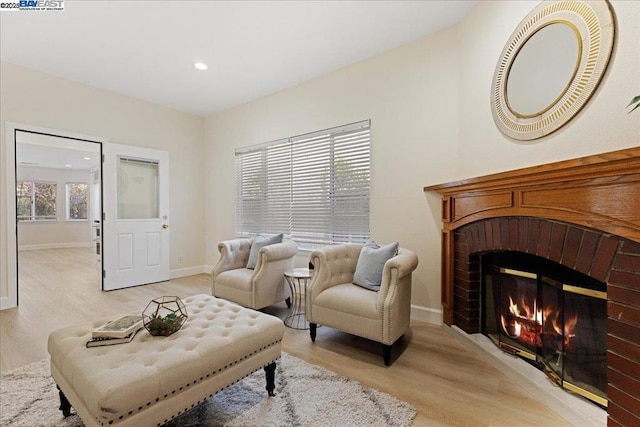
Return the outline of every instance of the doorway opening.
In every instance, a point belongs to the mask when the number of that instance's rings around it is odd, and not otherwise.
[[[108,139],[7,122],[7,154],[5,162],[7,205],[6,225],[8,293],[0,298],[0,310],[18,307],[18,249],[47,249],[56,242],[37,242],[26,248],[27,236],[17,236],[21,220],[27,221],[32,228],[61,217],[66,225],[77,220],[91,226],[89,246],[95,250],[99,290],[104,291],[170,280],[169,263],[170,245],[169,214],[170,199],[169,188],[169,155],[168,151],[109,143]],[[89,172],[91,177],[87,178],[89,201],[82,198],[70,200],[66,196],[84,192],[84,182],[66,182],[55,186],[56,195],[60,186],[61,202],[46,202],[46,197],[52,198],[53,186],[40,185],[36,196],[35,186],[38,179],[18,177],[19,167],[37,166],[22,158],[15,152],[21,148],[16,141],[24,137],[45,139],[54,137],[59,143],[74,144],[90,144],[99,159],[99,167]],[[73,169],[73,163],[65,163],[60,169]],[[90,204],[92,190],[94,205]],[[57,278],[63,283],[67,278]],[[78,243],[66,242],[72,246]],[[100,199],[99,207],[95,202]]]
[[[54,286],[75,286],[77,291],[82,289],[93,290],[103,288],[102,271],[102,142],[24,129],[14,129],[15,169],[16,273],[16,306],[22,290],[33,290],[35,295],[38,288]]]

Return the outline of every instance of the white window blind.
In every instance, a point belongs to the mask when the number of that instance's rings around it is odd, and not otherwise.
[[[283,233],[304,248],[313,248],[334,243],[365,242],[369,237],[370,159],[370,120],[289,138],[235,151],[237,188],[236,213],[237,235],[242,236]]]

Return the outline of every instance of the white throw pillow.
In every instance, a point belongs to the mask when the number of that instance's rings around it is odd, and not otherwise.
[[[246,268],[253,269],[256,267],[260,249],[265,246],[266,246],[278,243],[282,243],[283,239],[283,233],[267,238],[260,236],[256,236],[252,243],[248,260]]]
[[[398,253],[399,243],[394,242],[386,246],[380,247],[375,241],[369,240],[363,247],[360,253],[354,274],[353,283],[354,284],[373,291],[379,291],[381,285],[383,269],[386,262]]]

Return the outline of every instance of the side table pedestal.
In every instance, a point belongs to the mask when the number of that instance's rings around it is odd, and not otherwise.
[[[306,288],[312,276],[308,268],[296,268],[284,272],[284,276],[290,288],[291,294],[291,306],[289,312],[284,321],[285,325],[291,328],[296,329],[304,330],[309,328],[306,318]]]

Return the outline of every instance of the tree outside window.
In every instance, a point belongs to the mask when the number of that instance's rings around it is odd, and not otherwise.
[[[88,220],[88,183],[66,183],[67,209],[67,220]]]
[[[17,183],[16,191],[17,207],[17,217],[19,221],[31,220],[32,216],[32,202],[33,186],[33,182],[21,181]]]
[[[56,201],[57,187],[56,183],[31,181],[18,181],[16,189],[17,201],[17,217],[18,221],[31,221],[56,220]]]

